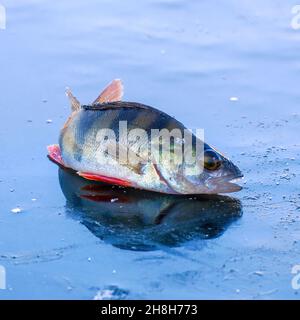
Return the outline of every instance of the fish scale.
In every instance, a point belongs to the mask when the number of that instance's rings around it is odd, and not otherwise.
[[[211,194],[232,192],[241,190],[240,186],[232,182],[232,180],[242,177],[240,170],[228,159],[209,145],[197,137],[180,122],[167,114],[155,108],[136,102],[121,101],[123,93],[123,86],[120,80],[115,80],[104,89],[92,105],[81,105],[68,88],[67,94],[71,101],[72,113],[61,131],[59,145],[49,146],[49,158],[62,166],[73,169],[81,176],[90,180],[101,181],[114,184],[165,193],[178,194]],[[121,121],[126,121],[128,133],[135,129],[142,129],[147,133],[132,141],[126,136],[120,135],[119,126]],[[168,141],[158,138],[154,144],[152,137],[152,129],[157,129],[160,135],[163,131],[172,133],[173,128],[182,134],[178,137],[170,135]],[[111,129],[115,136],[116,140],[100,140],[102,129]],[[174,151],[189,150],[184,147],[189,147],[195,157],[195,162],[191,164],[187,162],[187,154],[182,155]],[[129,159],[133,155],[138,163],[122,162],[118,157],[121,152],[127,154]],[[113,156],[107,148],[115,144],[118,152]],[[149,158],[150,142],[156,146],[158,153],[151,153]],[[200,154],[196,152],[197,143],[204,148]],[[169,153],[165,154],[163,150],[170,145]],[[191,146],[188,145],[187,139],[181,138],[190,137]]]

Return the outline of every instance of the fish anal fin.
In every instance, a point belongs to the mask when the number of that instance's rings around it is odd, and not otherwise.
[[[88,180],[97,181],[99,181],[111,184],[116,185],[127,187],[131,187],[133,186],[131,182],[122,179],[111,177],[106,176],[92,173],[84,172],[78,171],[80,172],[77,172],[78,175]]]
[[[62,159],[61,152],[59,145],[55,144],[53,145],[51,145],[47,146],[48,154],[48,158],[55,163],[61,166],[65,167],[64,163]]]
[[[104,89],[93,103],[93,105],[98,104],[110,102],[119,101],[122,99],[123,93],[123,85],[120,79],[115,79]]]

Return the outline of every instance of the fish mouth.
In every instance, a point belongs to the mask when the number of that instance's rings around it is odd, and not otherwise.
[[[241,185],[237,184],[243,178],[243,174],[239,172],[238,174],[233,174],[225,176],[214,178],[211,179],[208,183],[207,187],[213,191],[211,192],[218,193],[226,193],[237,192],[243,189]]]

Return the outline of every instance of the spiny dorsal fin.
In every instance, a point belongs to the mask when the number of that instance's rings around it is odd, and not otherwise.
[[[119,101],[122,99],[123,93],[123,85],[120,79],[115,79],[103,90],[97,98],[92,104],[92,105],[110,102]]]
[[[134,102],[116,101],[114,102],[110,102],[97,104],[89,105],[83,105],[82,108],[86,110],[95,110],[93,111],[102,110],[106,110],[120,108],[125,108],[148,109],[152,109],[154,108],[138,103]]]
[[[70,88],[67,87],[66,90],[66,96],[69,98],[72,110],[72,111],[76,111],[80,109],[81,105],[79,101],[74,97],[70,89]]]

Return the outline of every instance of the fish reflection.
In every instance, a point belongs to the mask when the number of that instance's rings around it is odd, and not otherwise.
[[[229,226],[233,222],[242,216],[242,207],[240,201],[227,196],[176,196],[124,188],[87,180],[80,177],[71,171],[59,168],[59,175],[60,186],[67,200],[67,207],[72,217],[79,220],[97,237],[119,248],[130,250],[156,250],[164,246],[173,247],[194,239],[209,239],[219,237]]]

